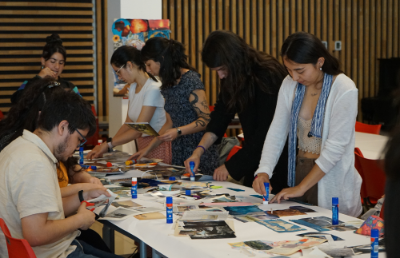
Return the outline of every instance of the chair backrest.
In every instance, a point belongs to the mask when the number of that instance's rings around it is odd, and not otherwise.
[[[36,258],[36,256],[28,242],[24,239],[18,239],[12,238],[8,228],[2,218],[0,218],[0,227],[3,232],[5,236],[6,242],[9,258]]]
[[[357,157],[356,157],[355,158],[355,167],[358,172],[362,178],[364,178],[362,170],[360,163]],[[367,194],[364,182],[364,179],[363,180],[363,184],[362,182],[360,194],[362,199],[367,198]],[[355,156],[357,155],[361,157],[364,157],[360,149],[359,148],[355,148],[354,152],[355,154]]]
[[[242,149],[242,147],[235,145],[231,150],[229,153],[229,154],[226,160],[227,161],[235,154],[241,149]]]
[[[93,105],[92,104],[91,108],[94,115],[96,119],[96,130],[93,136],[92,136],[88,138],[87,137],[87,141],[85,145],[97,146],[96,145],[98,144],[99,134],[99,126],[98,117],[95,109]]]
[[[0,109],[0,122],[4,117],[4,115]]]
[[[373,134],[379,134],[380,132],[381,126],[380,124],[376,125],[372,125],[366,124],[359,122],[356,121],[355,127],[355,131],[358,132],[368,133]]]
[[[363,180],[361,189],[361,197],[364,198],[368,197],[369,198],[380,199],[384,194],[386,176],[382,168],[383,160],[371,160],[363,157],[356,153],[355,152],[356,165],[360,168],[359,172]],[[365,191],[363,194],[363,185]]]

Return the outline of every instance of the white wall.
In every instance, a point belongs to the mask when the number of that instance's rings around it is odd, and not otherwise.
[[[113,137],[117,132],[120,127],[125,121],[128,105],[128,100],[120,97],[113,97],[113,91],[114,77],[111,66],[109,64],[113,52],[112,29],[112,25],[115,20],[119,18],[151,19],[162,19],[162,0],[108,0],[108,15],[107,19],[108,27],[108,61],[107,65],[108,75],[108,88],[109,104],[108,108],[109,120],[109,136]],[[118,147],[115,149],[134,154],[136,150],[134,142],[132,142]]]

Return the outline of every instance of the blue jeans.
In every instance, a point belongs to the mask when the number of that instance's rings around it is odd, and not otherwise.
[[[68,255],[67,258],[120,258],[122,257],[111,253],[110,253],[97,249],[86,243],[81,240],[76,240],[76,239],[70,244],[72,245],[76,245],[76,247],[75,251]]]

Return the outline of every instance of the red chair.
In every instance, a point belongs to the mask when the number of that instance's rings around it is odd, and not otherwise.
[[[227,161],[241,149],[242,149],[242,147],[235,145],[231,150],[228,155],[227,159],[225,160]]]
[[[4,117],[4,115],[0,109],[0,122]]]
[[[382,168],[383,160],[372,160],[365,158],[361,155],[355,151],[355,165],[359,173],[363,180],[361,188],[361,198],[364,199],[364,204],[370,206],[374,206],[377,202],[377,200],[381,198],[384,194],[386,176]]]
[[[0,218],[0,227],[3,232],[5,236],[8,253],[9,257],[12,258],[36,258],[36,256],[28,242],[24,239],[18,239],[12,238],[8,228],[2,218]]]
[[[372,125],[366,124],[359,122],[356,121],[355,127],[355,131],[358,132],[368,133],[373,134],[378,134],[380,133],[381,125]]]
[[[88,138],[87,137],[87,141],[85,145],[89,145],[94,147],[95,146],[98,144],[99,134],[99,126],[98,117],[95,109],[93,105],[92,104],[91,108],[94,115],[96,119],[96,130],[93,136],[92,136]]]
[[[364,178],[361,187],[361,192],[360,190],[362,204],[364,205],[365,203],[364,198],[367,198],[367,194],[366,189],[364,183]],[[359,161],[355,156],[355,167],[357,171],[358,171],[362,178],[363,178],[362,173],[361,169],[362,169]],[[364,158],[364,157],[360,149],[359,148],[355,148],[354,153],[359,156]]]

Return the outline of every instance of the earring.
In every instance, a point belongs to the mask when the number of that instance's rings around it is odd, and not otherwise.
[[[42,64],[41,69],[44,69],[44,66]]]
[[[322,71],[322,67],[320,67],[321,72]]]

